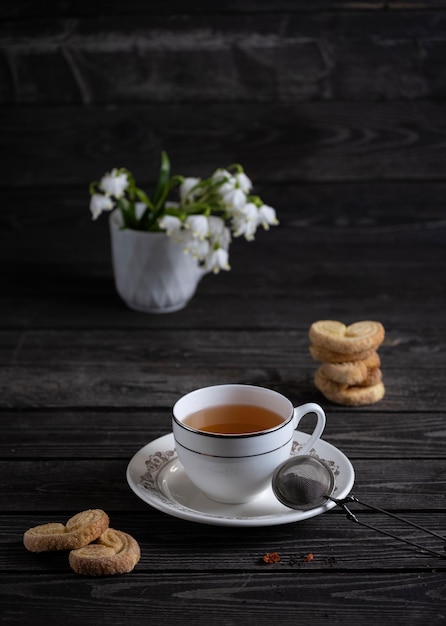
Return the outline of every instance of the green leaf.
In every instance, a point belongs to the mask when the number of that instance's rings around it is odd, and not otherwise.
[[[142,190],[136,187],[135,186],[135,191],[137,198],[153,211],[155,208],[146,193]]]
[[[152,199],[153,206],[157,206],[161,197],[164,195],[165,188],[169,181],[170,175],[170,162],[167,153],[164,151],[162,151],[161,156],[161,163],[159,176]]]

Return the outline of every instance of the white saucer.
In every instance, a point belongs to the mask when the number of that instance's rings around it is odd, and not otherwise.
[[[270,526],[300,521],[319,515],[336,506],[335,502],[327,501],[324,505],[308,511],[290,509],[280,503],[275,497],[271,488],[265,491],[257,498],[249,503],[228,505],[210,500],[190,481],[176,455],[172,432],[149,443],[136,453],[127,467],[127,480],[131,489],[145,502],[155,508],[172,516],[200,523],[225,526]],[[334,446],[319,439],[310,453],[315,455],[329,463],[337,480],[333,495],[341,499],[350,493],[354,482],[354,469],[347,457]],[[300,448],[310,436],[295,430],[292,455],[298,453]]]

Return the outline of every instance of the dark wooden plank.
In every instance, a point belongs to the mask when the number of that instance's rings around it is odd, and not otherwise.
[[[5,486],[0,495],[0,503],[2,512],[56,512],[62,510],[81,510],[91,508],[101,508],[107,511],[143,511],[148,507],[131,492],[126,482],[125,475],[128,460],[96,459],[87,460],[67,459],[40,459],[37,452],[35,460],[0,460],[0,468]],[[444,510],[446,487],[446,459],[417,459],[416,464],[411,459],[388,459],[380,460],[354,459],[356,478],[354,492],[358,498],[362,497],[365,501],[388,510],[422,511],[427,510]]]
[[[1,103],[33,104],[171,102],[247,102],[319,100],[409,100],[445,97],[446,91],[446,74],[443,70],[446,36],[444,13],[440,11],[353,11],[336,14],[318,11],[314,13],[264,13],[256,11],[232,15],[227,13],[192,15],[135,16],[81,20],[42,19],[5,22],[0,32],[0,45],[3,49]]]
[[[16,345],[11,344],[11,335],[7,331],[4,366],[0,372],[1,397],[0,406],[4,408],[47,407],[147,407],[149,396],[151,407],[169,407],[177,397],[197,387],[224,382],[234,382],[258,384],[281,390],[294,401],[308,401],[322,396],[315,390],[312,379],[317,366],[308,352],[308,323],[307,327],[293,331],[248,333],[242,330],[196,331],[159,332],[141,331],[132,334],[127,331],[75,331],[15,333]],[[413,328],[388,329],[388,336],[380,351],[387,393],[383,400],[370,410],[398,411],[442,410],[443,406],[442,395],[445,361],[438,330],[429,331],[429,319],[427,326],[415,333]]]
[[[342,319],[358,319],[364,316],[380,319],[390,328],[400,326],[400,311],[405,310],[406,328],[440,324],[445,301],[444,280],[445,259],[443,206],[444,184],[389,185],[293,186],[297,206],[279,213],[281,225],[267,233],[261,233],[252,245],[237,239],[231,249],[232,272],[204,278],[192,303],[184,311],[167,316],[145,316],[127,310],[115,293],[112,279],[107,222],[90,223],[86,207],[59,209],[60,190],[53,204],[48,192],[42,196],[41,207],[47,199],[50,208],[38,215],[24,209],[14,218],[12,191],[4,204],[10,207],[2,240],[2,295],[1,322],[5,328],[82,326],[146,328],[197,327],[246,327],[291,328],[306,326],[320,317]],[[267,306],[261,304],[267,294]]]
[[[97,623],[97,615],[92,615],[90,601],[94,597],[95,613],[100,611],[101,619],[122,625],[146,619],[148,614],[159,624],[169,626],[180,621],[206,626],[210,621],[218,626],[225,626],[229,623],[269,625],[273,620],[289,626],[310,616],[317,623],[335,623],[359,620],[365,626],[373,626],[379,621],[405,626],[412,626],[428,620],[435,625],[443,622],[443,598],[444,574],[437,573],[406,572],[397,577],[393,572],[374,572],[359,581],[356,573],[345,574],[333,585],[333,572],[318,576],[317,585],[313,575],[305,571],[285,573],[274,572],[274,577],[266,572],[253,575],[228,573],[213,577],[199,573],[138,574],[133,573],[130,584],[128,578],[93,580],[68,574],[64,576],[50,574],[46,576],[10,575],[2,582],[2,598],[3,614],[10,624],[21,624],[32,613],[35,626],[48,624],[48,620],[73,626]],[[58,602],[54,601],[54,588],[58,589]]]
[[[235,162],[241,162],[253,179],[268,182],[314,181],[439,180],[444,179],[444,107],[431,102],[409,103],[313,103],[283,104],[200,104],[99,107],[4,107],[0,124],[0,166],[4,179],[12,186],[50,185],[56,180],[61,184],[87,184],[111,168],[125,165],[133,171],[138,180],[143,180],[147,171],[158,172],[160,151],[164,148],[170,153],[174,171],[189,175],[210,175],[214,169]]]
[[[381,181],[349,183],[331,183],[315,184],[299,182],[266,182],[254,177],[254,192],[261,196],[265,202],[275,207],[281,224],[299,231],[305,230],[330,229],[332,233],[364,233],[379,230],[381,234],[424,230],[435,231],[445,226],[444,199],[446,192],[446,181]],[[30,249],[33,240],[39,253],[39,261],[45,260],[45,250],[61,240],[57,253],[60,260],[66,260],[67,254],[81,237],[84,244],[84,254],[79,259],[79,250],[74,250],[78,261],[97,261],[100,256],[92,257],[93,252],[104,257],[108,252],[107,242],[108,230],[106,217],[92,223],[89,208],[88,182],[77,186],[61,185],[55,180],[53,185],[28,188],[0,187],[0,200],[2,207],[0,218],[2,244],[0,252],[4,258],[13,259],[17,263],[23,260],[23,247]],[[153,169],[145,169],[143,179],[139,182],[149,194],[154,188],[157,170],[154,163]],[[91,179],[99,175],[96,171],[91,173]],[[34,232],[38,233],[37,241],[31,236]],[[176,164],[172,164],[176,172],[180,171]]]
[[[260,228],[253,243],[234,238],[230,248],[231,273],[221,272],[219,276],[205,277],[204,282],[216,287],[222,283],[226,292],[229,284],[245,281],[248,273],[257,286],[275,274],[273,283],[280,285],[291,280],[311,279],[323,271],[329,281],[336,274],[344,276],[347,282],[353,277],[357,268],[369,274],[376,274],[377,280],[381,281],[386,264],[396,273],[402,273],[404,268],[426,274],[426,279],[433,281],[437,271],[440,275],[445,258],[444,245],[446,220],[433,215],[424,222],[413,217],[413,222],[386,224],[380,225],[366,219],[360,225],[346,213],[320,220],[307,218],[296,211],[295,215],[282,215],[279,226],[266,233]],[[89,292],[93,281],[95,293],[102,286],[98,279],[111,278],[111,258],[107,215],[101,223],[87,224],[79,228],[71,227],[69,223],[57,225],[22,226],[3,233],[1,258],[9,265],[2,267],[3,283],[22,294],[27,285],[45,291],[55,286],[58,292],[82,288]],[[410,254],[410,250],[416,248],[417,258]],[[415,290],[423,288],[414,283]],[[250,281],[245,287],[253,288]]]
[[[303,368],[288,366],[277,367],[272,371],[267,365],[252,363],[250,366],[217,366],[210,372],[208,367],[197,368],[189,373],[172,372],[172,366],[165,365],[144,371],[140,366],[127,365],[124,375],[122,366],[116,367],[59,365],[57,372],[53,367],[32,366],[22,368],[5,366],[0,376],[0,385],[3,391],[0,401],[0,408],[52,408],[75,407],[81,408],[106,407],[147,406],[149,397],[151,406],[158,407],[171,406],[175,400],[184,394],[199,387],[229,382],[265,386],[284,392],[294,402],[316,401],[332,406],[314,387],[313,376],[316,366],[312,363]],[[387,395],[378,403],[368,407],[372,412],[391,411],[424,411],[427,406],[430,412],[444,409],[443,393],[444,383],[444,369],[433,368],[424,370],[423,378],[417,377],[417,369],[402,366],[395,369],[385,368],[383,376]],[[189,361],[185,361],[184,366],[187,370]],[[409,385],[410,371],[413,375]]]
[[[197,372],[213,366],[224,369],[232,367],[236,362],[241,369],[251,367],[256,363],[272,371],[275,366],[278,372],[294,366],[299,373],[305,368],[317,367],[309,352],[308,327],[291,330],[252,331],[245,329],[183,330],[179,327],[174,335],[171,330],[159,330],[155,333],[150,329],[133,332],[122,330],[78,330],[42,331],[32,330],[21,332],[0,331],[1,346],[7,346],[0,362],[3,366],[26,370],[33,367],[44,371],[61,367],[87,367],[93,372],[101,366],[112,371],[124,365],[136,372],[138,368],[149,374],[171,367],[173,377],[175,370],[179,368],[184,376],[184,366],[189,361]],[[446,365],[445,352],[446,338],[442,329],[425,327],[421,330],[401,325],[397,328],[388,328],[386,337],[379,348],[383,368],[387,368],[389,373],[400,368],[404,362],[408,370],[418,367],[423,378],[430,376],[433,368],[443,369]]]
[[[171,408],[153,409],[143,407],[139,409],[93,411],[83,410],[74,412],[67,409],[2,412],[0,418],[2,425],[2,437],[0,443],[0,458],[12,460],[34,458],[38,452],[40,459],[65,458],[117,458],[129,460],[135,452],[149,442],[170,432]],[[389,458],[395,459],[444,458],[446,453],[446,434],[444,430],[444,411],[424,410],[420,412],[404,411],[400,413],[380,411],[379,415],[365,407],[358,409],[334,406],[320,399],[326,411],[328,421],[322,438],[337,447],[350,458],[372,459]]]
[[[117,296],[111,279],[91,281],[91,289],[96,284],[99,290],[96,294],[88,292],[83,296],[75,291],[71,293],[58,293],[54,288],[53,293],[35,294],[31,291],[32,296],[6,296],[2,297],[1,326],[5,329],[48,329],[85,328],[89,326],[100,329],[125,329],[136,331],[140,329],[170,329],[174,328],[193,329],[214,329],[218,327],[236,330],[254,325],[259,329],[305,329],[316,319],[337,319],[347,322],[368,318],[382,320],[388,329],[401,327],[401,310],[410,311],[410,321],[407,317],[404,324],[410,334],[421,323],[421,330],[429,326],[438,327],[444,323],[444,296],[423,299],[390,297],[387,293],[380,295],[373,291],[367,294],[361,294],[360,300],[355,299],[345,286],[342,290],[338,283],[330,290],[319,291],[302,278],[302,285],[291,295],[273,295],[274,307],[265,306],[265,297],[260,293],[244,295],[242,289],[237,296],[233,287],[229,293],[225,293],[222,283],[218,284],[218,294],[211,283],[201,284],[196,295],[186,308],[176,313],[159,316],[142,314],[129,310]],[[336,292],[340,300],[331,299]]]
[[[446,561],[402,544],[375,531],[349,522],[342,513],[331,512],[321,516],[297,523],[265,528],[215,527],[183,521],[148,509],[144,512],[128,514],[116,512],[110,516],[112,526],[129,533],[137,539],[141,548],[141,559],[135,573],[162,573],[183,571],[189,574],[200,570],[210,573],[239,572],[247,571],[258,574],[268,570],[273,574],[304,571],[309,575],[329,570],[339,577],[341,571],[352,570],[362,571],[380,568],[384,570],[446,569]],[[56,514],[11,514],[0,519],[2,528],[0,566],[2,572],[23,572],[24,576],[31,573],[68,575],[67,554],[29,554],[21,542],[26,528],[47,523],[65,523],[72,513],[63,511]],[[371,515],[358,508],[357,512],[361,519],[381,530],[398,534],[432,550],[442,550],[441,540],[427,536],[383,515]],[[405,519],[424,526],[441,535],[444,529],[442,522],[443,512],[430,511],[425,513],[404,513]],[[265,553],[278,550],[280,545],[281,562],[273,567],[267,567],[261,558]],[[310,563],[305,562],[305,556],[311,552],[315,557]]]
[[[432,296],[442,296],[443,284],[438,282],[446,263],[444,244],[446,225],[439,220],[421,224],[384,227],[322,224],[306,224],[297,219],[284,219],[278,227],[266,233],[259,231],[254,242],[237,239],[232,242],[230,249],[231,271],[208,275],[202,279],[199,290],[209,295],[224,295],[242,294],[246,297],[255,296],[268,285],[268,295],[286,297],[298,292],[304,297],[308,295],[307,286],[312,285],[315,291],[311,295],[315,298],[334,288],[366,297],[376,291],[397,288],[402,298],[413,298],[423,292]],[[81,293],[89,297],[111,295],[112,269],[109,238],[103,224],[91,225],[89,230],[70,230],[68,226],[49,230],[30,228],[22,232],[5,234],[1,255],[5,262],[1,274],[4,291],[3,296],[41,296],[53,293],[73,297]]]
[[[202,14],[211,14],[224,15],[229,13],[240,14],[251,12],[255,14],[262,13],[277,13],[285,11],[289,13],[312,12],[322,10],[347,11],[353,10],[366,12],[383,10],[404,11],[440,8],[445,8],[444,0],[432,0],[428,2],[417,0],[407,0],[403,3],[398,1],[370,0],[301,0],[297,3],[293,0],[244,0],[243,4],[235,0],[225,0],[225,4],[217,4],[204,0],[191,3],[186,0],[152,0],[148,2],[141,0],[128,0],[125,4],[112,0],[95,0],[94,2],[82,0],[49,0],[40,6],[31,0],[4,0],[0,7],[0,16],[7,18],[13,17],[17,18],[67,16],[114,16],[121,18],[125,15],[171,15],[177,13],[194,16]]]

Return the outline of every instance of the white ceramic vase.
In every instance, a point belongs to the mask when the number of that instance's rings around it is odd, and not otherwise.
[[[205,272],[198,265],[197,261],[190,255],[186,254],[178,244],[173,241],[164,233],[139,231],[127,229],[121,229],[122,219],[120,212],[116,209],[110,216],[110,224],[112,256],[115,284],[118,294],[129,307],[138,311],[150,313],[164,313],[173,312],[184,308],[195,293],[198,284]]]

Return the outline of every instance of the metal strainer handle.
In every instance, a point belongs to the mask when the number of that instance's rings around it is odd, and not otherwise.
[[[410,540],[393,534],[385,530],[378,528],[360,520],[349,508],[346,503],[349,502],[354,502],[373,510],[386,515],[403,523],[409,525],[435,537],[440,539],[444,542],[446,539],[439,534],[416,523],[401,517],[378,507],[373,506],[358,499],[351,494],[342,499],[338,499],[327,495],[327,498],[343,508],[346,513],[347,519],[389,537],[412,546],[441,558],[446,558],[446,553],[442,553],[432,549],[428,548]]]
[[[377,532],[441,558],[446,558],[446,552],[442,553],[386,531],[359,520],[346,504],[354,502],[395,519],[405,524],[416,528],[445,542],[445,537],[416,523],[382,509],[361,501],[352,494],[340,499],[332,496],[335,486],[335,480],[333,472],[328,463],[312,455],[299,455],[290,458],[278,467],[274,473],[272,480],[272,488],[278,500],[290,508],[302,510],[310,510],[323,505],[329,500],[342,507],[346,513],[348,519]]]

